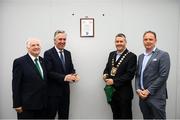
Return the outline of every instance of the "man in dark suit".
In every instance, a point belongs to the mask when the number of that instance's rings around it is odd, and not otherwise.
[[[168,53],[164,51],[160,50],[155,46],[157,41],[155,32],[151,31],[148,31],[144,33],[143,38],[144,45],[146,49],[144,53],[139,56],[138,61],[138,65],[136,77],[135,84],[137,94],[139,97],[139,103],[141,111],[143,114],[143,118],[146,119],[166,119],[166,110],[165,112],[167,93],[166,82],[168,78],[170,67],[170,58]]]
[[[41,50],[40,41],[36,38],[29,38],[27,42],[27,47],[28,53],[25,55],[21,57],[14,60],[13,65],[13,78],[12,82],[13,102],[13,107],[17,112],[18,119],[34,119],[45,118],[46,100],[47,95],[46,80],[47,82],[46,72],[43,60],[39,55]]]
[[[120,33],[121,34],[117,34],[115,38],[115,45],[117,50],[110,53],[109,56],[108,61],[105,68],[103,75],[103,78],[106,84],[107,85],[112,86],[115,90],[115,91],[112,95],[112,100],[110,103],[113,114],[113,119],[132,119],[132,103],[133,93],[132,84],[131,82],[134,77],[135,72],[136,68],[137,58],[135,54],[129,51],[126,47],[127,42],[124,34]]]
[[[71,53],[65,49],[64,48],[66,44],[66,35],[65,31],[61,31],[57,30],[54,35],[54,44],[55,46],[48,50],[44,53],[44,57],[47,69],[48,75],[48,115],[50,119],[54,119],[56,115],[57,112],[58,114],[58,119],[68,119],[69,113],[70,93],[69,83],[72,82],[74,82],[78,80],[78,77],[76,73],[72,62]]]

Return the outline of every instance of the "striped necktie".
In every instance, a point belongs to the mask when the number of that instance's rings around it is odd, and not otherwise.
[[[66,70],[65,63],[64,54],[63,56],[63,51],[58,52],[60,53],[60,59],[61,59],[64,70]]]

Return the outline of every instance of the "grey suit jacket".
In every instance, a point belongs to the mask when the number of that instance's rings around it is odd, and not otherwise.
[[[144,89],[148,89],[148,90],[150,93],[150,97],[156,98],[160,98],[165,99],[167,98],[167,93],[166,82],[169,74],[170,66],[170,58],[168,53],[158,49],[157,47],[156,49],[153,53],[146,66],[143,73],[143,83]],[[141,89],[140,82],[141,71],[143,59],[144,58],[144,54],[141,54],[138,59],[138,64],[136,76],[135,81],[135,86],[136,90]]]

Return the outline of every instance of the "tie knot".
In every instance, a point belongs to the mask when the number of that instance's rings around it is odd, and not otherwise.
[[[63,53],[63,50],[59,50],[59,53]]]
[[[34,58],[36,59],[33,61],[37,62],[38,60],[38,58]]]

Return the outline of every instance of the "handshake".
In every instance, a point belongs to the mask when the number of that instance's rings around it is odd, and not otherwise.
[[[65,81],[72,82],[78,82],[80,79],[79,75],[75,73],[76,74],[69,74],[65,76]]]

